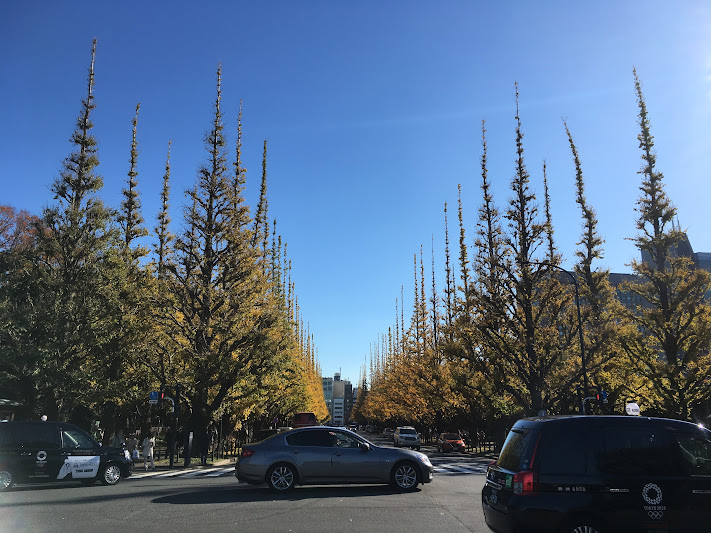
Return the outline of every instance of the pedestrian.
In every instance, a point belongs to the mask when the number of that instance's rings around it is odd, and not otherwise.
[[[155,437],[151,431],[144,439],[142,443],[143,450],[144,468],[146,470],[148,470],[148,461],[150,458],[151,469],[155,470],[154,457]]]
[[[132,460],[136,461],[135,460],[139,459],[138,440],[135,434],[131,434],[127,443],[127,447],[132,459]]]
[[[125,440],[123,435],[123,431],[119,428],[118,432],[113,435],[110,443],[110,447],[119,448],[123,447],[124,445]]]
[[[206,429],[202,436],[200,444],[201,460],[201,464],[205,467],[207,464],[207,458],[209,451],[210,443],[212,435],[211,431],[208,429]]]

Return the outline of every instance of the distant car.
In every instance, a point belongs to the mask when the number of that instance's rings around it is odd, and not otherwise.
[[[390,438],[392,439],[394,432],[393,428],[384,428],[384,429],[381,434],[382,437]]]
[[[348,428],[352,431],[357,431],[358,429],[358,424],[350,424],[350,428]]]
[[[0,423],[0,492],[10,489],[14,484],[63,481],[68,480],[80,481],[86,484],[93,484],[98,480],[105,485],[113,485],[132,474],[133,462],[128,451],[122,448],[103,447],[87,433],[72,424],[48,421],[16,421]]]
[[[462,435],[458,433],[442,433],[438,436],[437,443],[437,452],[448,452],[452,451],[465,452],[465,444]]]
[[[235,475],[239,481],[254,484],[266,484],[274,491],[282,493],[293,489],[295,485],[318,484],[387,483],[400,490],[412,490],[420,483],[429,483],[433,478],[433,466],[426,455],[418,452],[378,446],[349,430],[342,428],[320,427],[296,428],[291,431],[275,435],[259,443],[244,446],[235,468]]]
[[[314,413],[312,412],[302,412],[294,414],[293,421],[291,427],[296,428],[300,427],[315,426],[319,424]]]
[[[415,428],[410,426],[403,426],[396,429],[393,435],[393,440],[396,447],[408,447],[419,450],[421,445],[421,439],[419,434]]]

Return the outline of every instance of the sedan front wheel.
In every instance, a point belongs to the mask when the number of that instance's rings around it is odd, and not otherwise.
[[[121,471],[119,466],[115,464],[109,464],[103,468],[100,476],[100,480],[103,485],[116,485],[120,481],[121,477]]]
[[[418,481],[418,476],[416,466],[410,462],[403,462],[396,465],[391,474],[391,484],[396,488],[402,490],[411,490],[417,487]]]

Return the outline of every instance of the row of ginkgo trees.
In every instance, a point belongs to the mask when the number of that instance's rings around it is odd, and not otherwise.
[[[562,257],[555,244],[545,163],[543,167],[543,211],[530,186],[530,175],[524,160],[523,135],[516,90],[516,172],[511,181],[507,208],[501,212],[493,198],[487,164],[486,127],[482,121],[481,198],[473,250],[467,247],[460,194],[458,276],[452,262],[445,204],[445,283],[442,296],[438,294],[433,258],[431,289],[427,291],[423,257],[415,258],[414,304],[407,328],[402,310],[387,334],[380,337],[371,350],[369,380],[363,372],[355,419],[383,424],[414,423],[424,427],[476,427],[487,421],[545,412],[561,414],[579,412],[587,384],[587,395],[594,395],[598,387],[610,393],[607,406],[586,405],[588,411],[622,413],[627,399],[638,400],[643,413],[687,420],[709,416],[707,401],[711,388],[711,308],[706,296],[711,288],[710,274],[694,264],[693,258],[680,252],[687,235],[674,225],[676,210],[664,191],[662,174],[657,167],[646,104],[636,70],[634,76],[639,115],[639,143],[643,161],[635,244],[647,261],[630,261],[635,278],[619,290],[642,303],[633,308],[623,306],[610,282],[609,271],[598,266],[604,252],[595,211],[586,199],[582,163],[568,124],[564,123],[575,167],[576,199],[582,218],[582,232],[571,277],[561,266]],[[575,303],[575,284],[579,285],[580,319]]]
[[[55,201],[37,218],[6,207],[2,210],[0,270],[6,274],[0,279],[0,388],[2,396],[22,404],[26,416],[48,415],[52,419],[71,420],[87,427],[100,420],[107,439],[114,430],[146,425],[168,420],[165,409],[149,412],[148,392],[165,386],[173,397],[178,383],[182,389],[181,414],[185,429],[202,431],[219,420],[224,431],[283,418],[301,410],[314,411],[321,420],[327,417],[313,337],[303,328],[286,248],[267,214],[267,147],[265,141],[260,199],[253,216],[242,195],[247,177],[241,161],[241,110],[239,115],[235,158],[230,162],[221,101],[221,67],[217,72],[217,89],[210,128],[204,138],[206,157],[187,196],[181,233],[173,235],[170,224],[170,144],[166,164],[157,223],[152,233],[145,227],[138,189],[138,105],[132,124],[130,165],[120,209],[110,209],[98,196],[102,188],[97,143],[92,134],[91,114],[95,107],[94,64],[97,44],[94,40],[85,96],[71,141],[74,148],[51,187]],[[147,236],[153,236],[152,247],[145,246]]]

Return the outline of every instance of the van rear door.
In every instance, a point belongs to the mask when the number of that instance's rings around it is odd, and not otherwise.
[[[59,428],[54,423],[39,423],[19,424],[11,428],[14,433],[13,437],[19,449],[19,462],[20,476],[30,482],[49,481],[56,480],[63,463]]]

